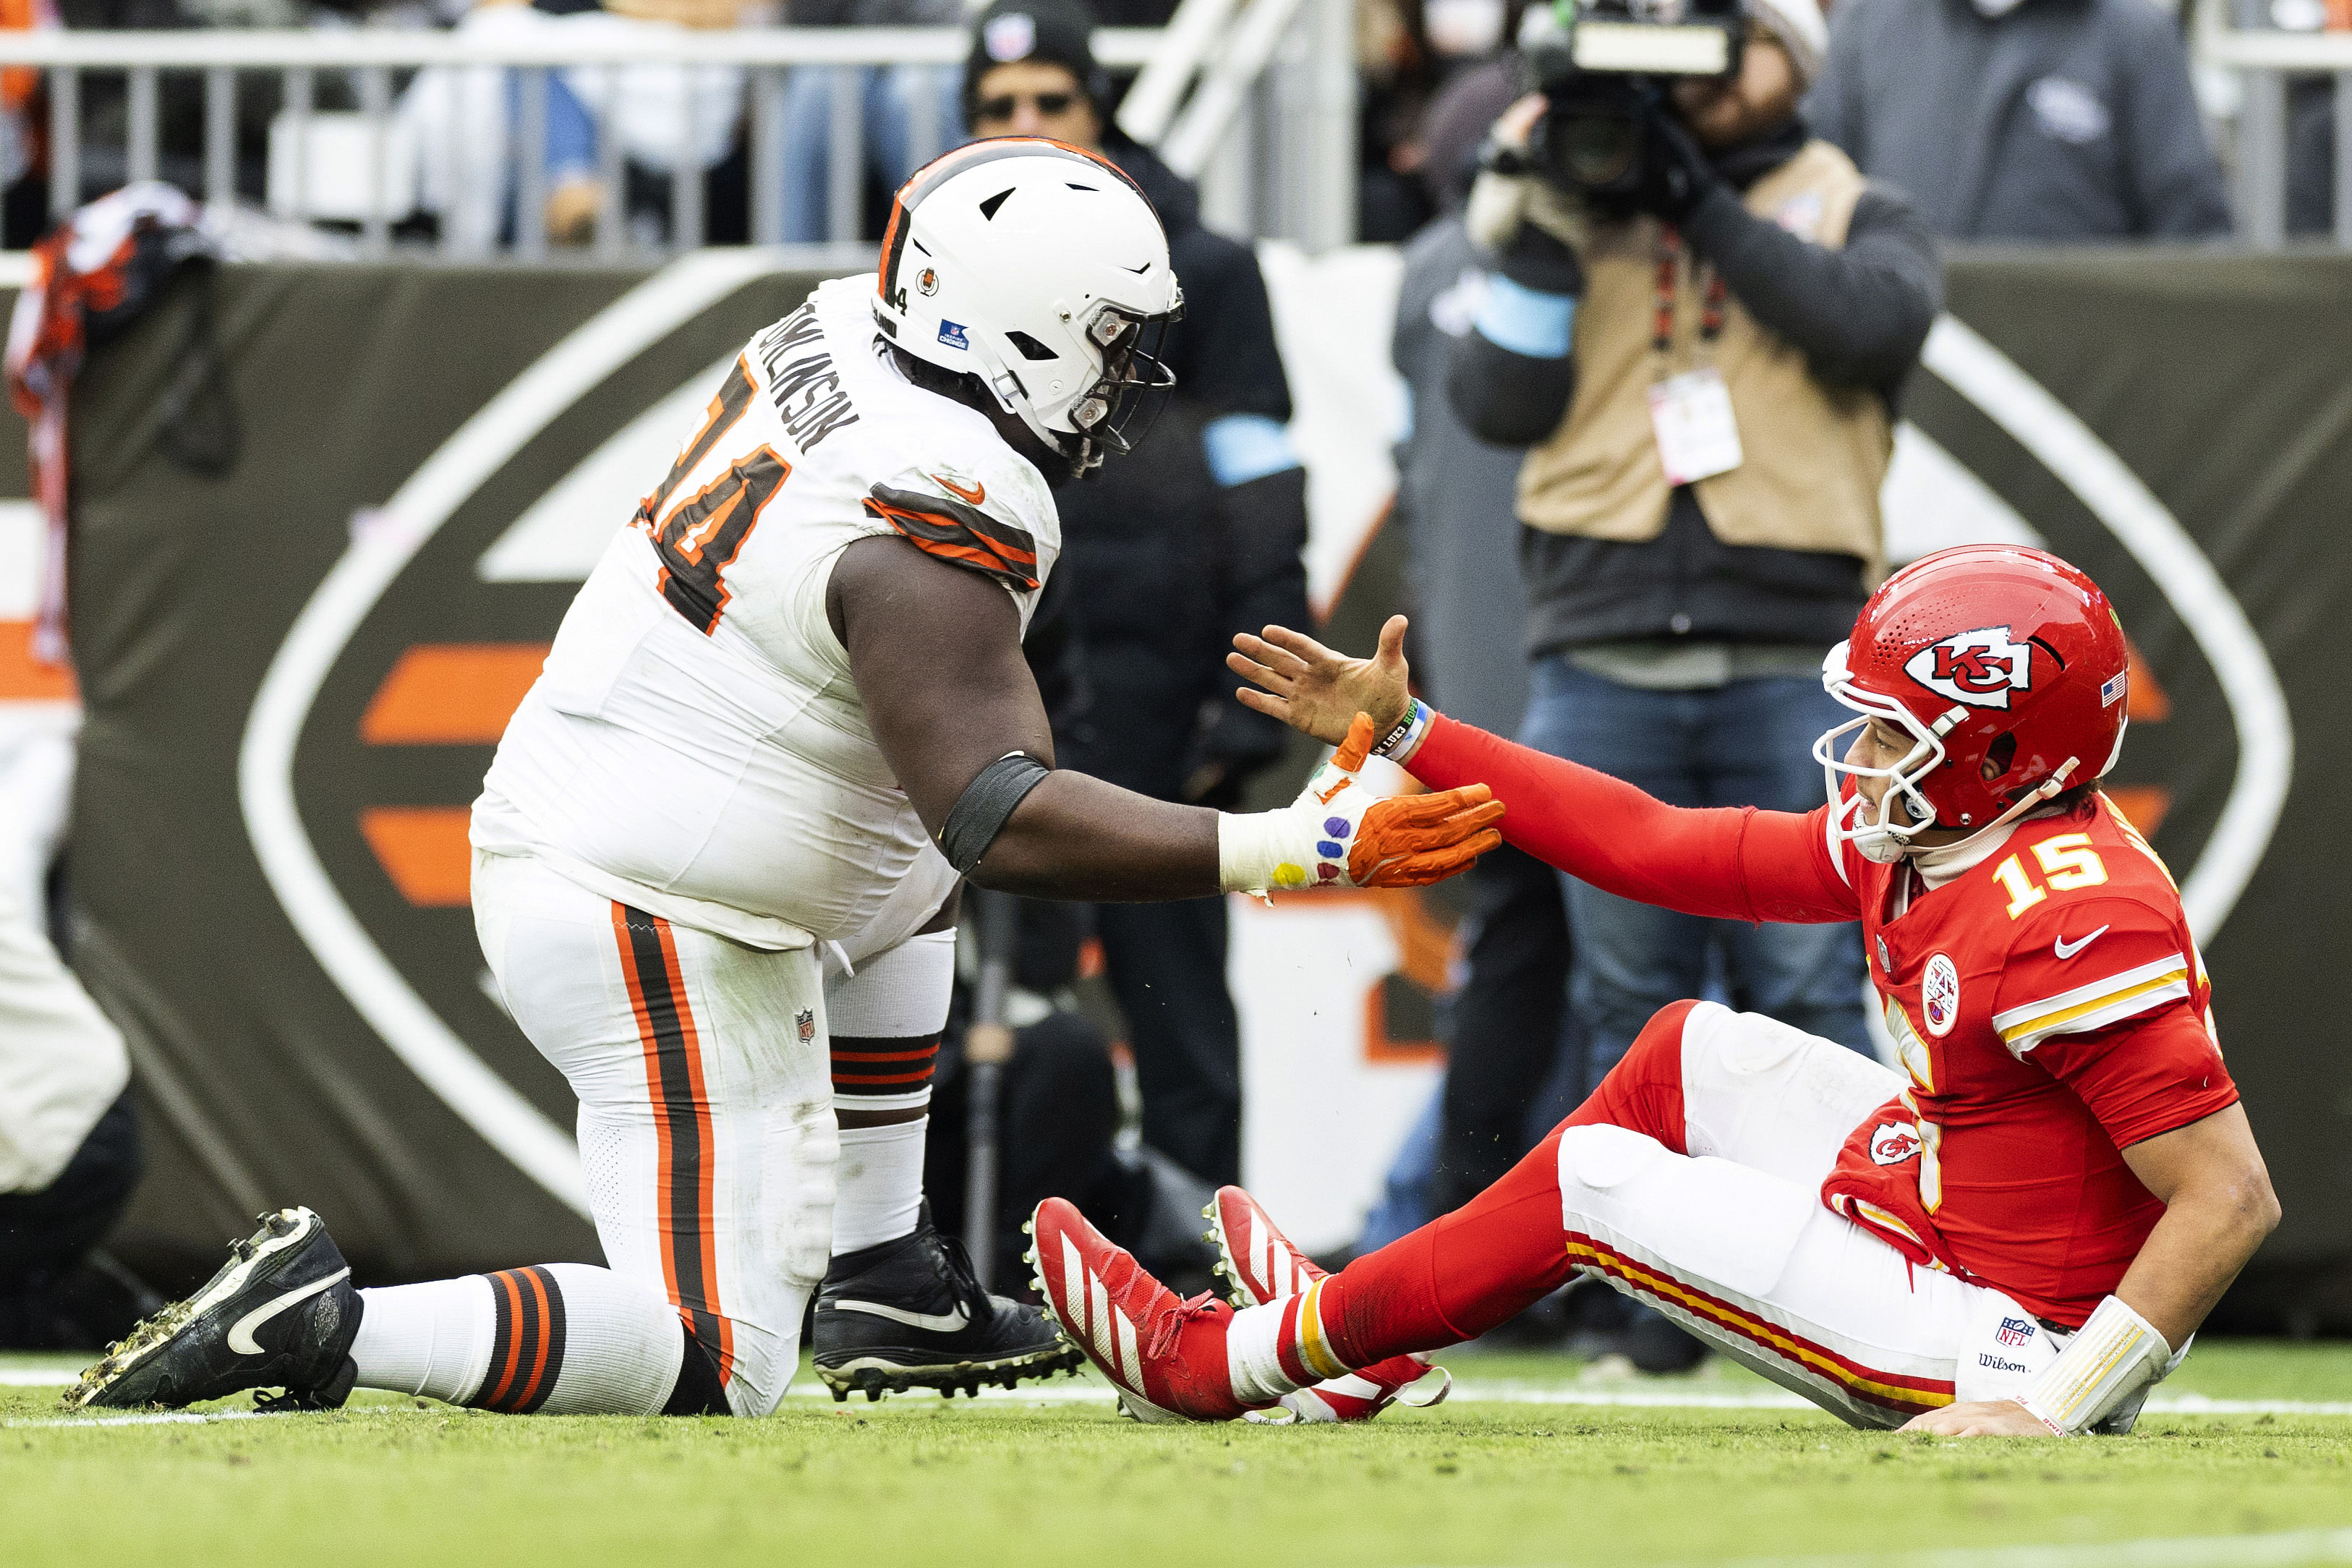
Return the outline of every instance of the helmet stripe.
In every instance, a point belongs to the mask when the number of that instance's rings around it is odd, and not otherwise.
[[[1077,146],[1050,139],[1006,137],[973,142],[942,154],[911,174],[895,196],[882,247],[883,262],[877,290],[886,300],[895,291],[910,216],[922,201],[950,176],[992,162],[1013,157],[1058,156],[1075,160],[1118,178],[1140,197],[1144,194],[1131,176],[1108,160]]]

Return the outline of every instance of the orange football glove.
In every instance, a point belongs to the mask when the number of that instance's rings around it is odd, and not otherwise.
[[[1229,889],[1260,891],[1272,888],[1418,886],[1433,883],[1467,868],[1480,854],[1502,842],[1494,824],[1505,812],[1483,784],[1419,795],[1391,797],[1374,795],[1359,775],[1372,743],[1373,721],[1359,711],[1342,745],[1315,773],[1293,805],[1278,811],[1220,817],[1222,885]]]

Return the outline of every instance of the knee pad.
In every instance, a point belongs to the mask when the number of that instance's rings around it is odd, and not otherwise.
[[[1564,1227],[1601,1246],[1621,1245],[1632,1263],[1662,1266],[1682,1283],[1703,1289],[1717,1286],[1750,1298],[1761,1298],[1779,1282],[1801,1233],[1818,1205],[1812,1194],[1788,1181],[1720,1159],[1678,1155],[1646,1135],[1605,1123],[1566,1128],[1559,1150]]]

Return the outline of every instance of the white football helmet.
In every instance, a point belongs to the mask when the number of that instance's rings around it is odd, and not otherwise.
[[[1134,392],[1173,385],[1172,374],[1142,343],[1143,330],[1181,317],[1182,300],[1160,221],[1134,182],[1109,162],[1076,147],[1039,138],[1005,138],[977,142],[951,151],[919,170],[898,193],[883,243],[875,318],[887,341],[931,366],[976,376],[999,405],[1082,472],[1132,444],[1121,426],[1134,414]]]

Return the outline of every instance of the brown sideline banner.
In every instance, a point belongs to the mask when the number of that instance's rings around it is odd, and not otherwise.
[[[384,1281],[598,1253],[569,1155],[572,1100],[488,994],[467,904],[464,816],[507,713],[532,677],[580,575],[578,505],[624,516],[642,479],[619,459],[651,429],[671,437],[706,373],[814,283],[716,254],[666,271],[231,267],[220,273],[215,318],[243,442],[235,468],[213,479],[179,467],[160,437],[156,400],[186,342],[184,289],[86,370],[73,401],[75,643],[88,714],[75,811],[76,966],[131,1040],[152,1165],[120,1250],[173,1283],[202,1273],[257,1210],[299,1200],[326,1212],[363,1279]],[[1993,500],[2109,587],[2144,664],[2118,784],[2202,913],[2224,1047],[2272,1163],[2288,1218],[2228,1309],[2243,1327],[2352,1329],[2352,1054],[2332,985],[2352,938],[2341,841],[2311,829],[2352,811],[2332,735],[2352,593],[2345,497],[2352,496],[2350,259],[2146,254],[1973,255],[1952,262],[1949,310],[1903,413]],[[1370,572],[1341,622],[1381,612]]]

